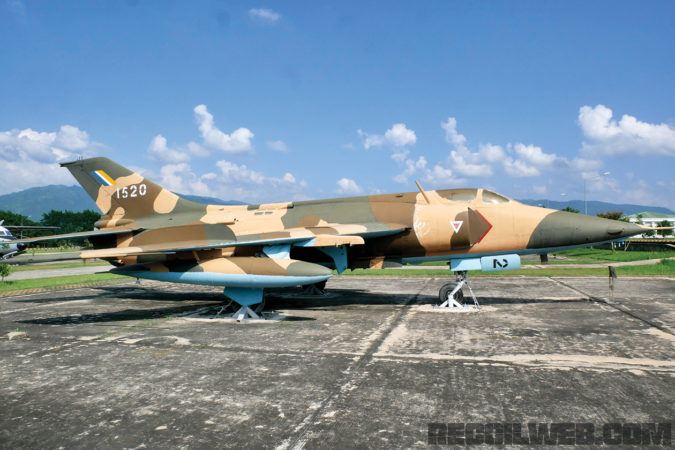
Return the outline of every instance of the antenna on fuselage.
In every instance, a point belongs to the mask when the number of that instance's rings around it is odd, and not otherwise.
[[[418,180],[415,180],[415,183],[418,189],[424,198],[427,204],[430,205],[433,203],[438,203],[437,201],[433,201],[430,196],[423,188]]]

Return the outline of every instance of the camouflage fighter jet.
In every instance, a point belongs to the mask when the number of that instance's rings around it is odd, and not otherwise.
[[[467,270],[495,271],[519,268],[521,254],[539,254],[623,239],[643,231],[639,225],[526,205],[486,189],[423,190],[418,183],[418,192],[413,192],[308,201],[236,206],[206,205],[188,201],[136,173],[105,158],[91,158],[63,164],[90,195],[102,213],[94,231],[21,240],[16,242],[28,244],[48,239],[87,238],[95,249],[80,252],[81,259],[100,258],[116,266],[112,272],[133,277],[179,283],[223,286],[225,295],[241,306],[234,316],[240,318],[259,317],[251,307],[262,305],[264,288],[317,285],[322,287],[335,269],[337,273],[356,268],[380,268],[424,261],[444,261],[450,264],[450,270],[459,274],[458,283],[445,284],[439,294],[442,302],[459,304]]]

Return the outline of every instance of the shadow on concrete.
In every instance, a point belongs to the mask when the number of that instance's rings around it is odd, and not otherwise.
[[[135,309],[126,308],[118,311],[83,314],[72,314],[65,316],[21,320],[20,323],[47,325],[63,325],[70,324],[133,321],[159,319],[177,316],[206,307],[213,307],[213,311],[199,316],[205,318],[214,317],[219,306],[229,305],[229,301],[221,292],[210,292],[168,291],[160,289],[135,286],[106,286],[95,288],[101,295],[87,295],[69,296],[65,294],[53,296],[43,299],[21,299],[16,302],[32,302],[37,303],[64,302],[82,300],[124,300],[178,302],[191,302],[190,305],[143,309],[142,305]],[[383,305],[400,306],[407,304],[411,294],[392,294],[374,293],[357,289],[329,289],[327,297],[303,295],[299,289],[274,289],[266,294],[265,311],[280,309],[289,310],[324,310],[338,307]],[[481,305],[551,304],[568,303],[587,303],[587,299],[558,300],[552,299],[487,297],[478,297]],[[413,304],[439,304],[438,297],[434,295],[419,295]],[[238,308],[233,303],[221,315],[231,314]],[[315,320],[310,318],[290,316],[287,321]],[[126,301],[124,306],[130,305]]]
[[[19,323],[48,325],[69,325],[83,323],[115,322],[160,319],[195,310],[205,306],[211,305],[192,305],[180,307],[161,308],[153,309],[126,309],[119,311],[54,317],[31,319],[16,321]]]

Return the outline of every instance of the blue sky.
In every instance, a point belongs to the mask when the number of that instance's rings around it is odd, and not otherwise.
[[[126,1],[65,2],[0,0],[0,165],[6,166],[0,193],[53,183],[73,184],[71,177],[55,163],[82,155],[104,155],[137,169],[173,190],[254,202],[413,190],[415,178],[427,187],[488,186],[515,198],[581,199],[583,179],[587,180],[589,198],[675,207],[675,27],[675,2],[514,2],[308,2]]]

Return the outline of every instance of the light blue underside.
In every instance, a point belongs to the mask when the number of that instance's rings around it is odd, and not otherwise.
[[[313,276],[282,276],[262,275],[240,274],[226,274],[207,272],[161,272],[139,271],[128,272],[120,271],[119,274],[138,278],[169,282],[202,285],[211,285],[244,288],[261,288],[288,287],[318,283],[328,279],[331,275]]]
[[[516,254],[521,255],[550,253],[577,248],[586,248],[591,246],[624,241],[625,239],[611,240],[599,242],[567,246],[530,249],[507,250],[494,252],[476,253],[469,253],[442,255],[419,257],[415,257],[401,258],[401,262],[405,264],[414,264],[431,261],[448,262],[453,260],[474,259],[489,256]]]

